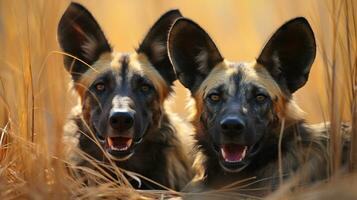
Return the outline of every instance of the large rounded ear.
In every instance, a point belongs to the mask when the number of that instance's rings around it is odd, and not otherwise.
[[[181,18],[175,22],[170,31],[168,41],[168,50],[170,59],[175,69],[178,78],[183,85],[194,93],[195,91],[210,72],[217,64],[224,60],[215,44],[207,33],[196,23],[186,18]]]
[[[75,3],[71,3],[64,13],[59,23],[58,28],[58,38],[60,45],[64,52],[73,56],[85,62],[86,64],[73,58],[69,56],[64,56],[64,63],[67,70],[71,73],[72,77],[75,81],[80,78],[81,74],[85,72],[89,67],[87,66],[94,63],[99,57],[103,53],[112,51],[103,32],[98,24],[94,18],[89,12],[89,11],[79,4]]]
[[[314,34],[308,22],[305,18],[299,17],[287,22],[277,30],[265,46],[257,60],[257,62],[263,65],[277,82],[283,90],[292,93],[304,85],[307,81],[311,66],[315,58],[316,52],[316,46]]]
[[[173,68],[169,60],[167,52],[167,44],[166,46],[168,34],[171,27],[175,20],[176,20],[182,16],[179,10],[170,10],[161,16],[157,21],[151,28],[141,43],[137,51],[138,53],[142,53],[146,55],[151,63],[169,85],[172,85],[175,80],[176,80],[176,76]]]

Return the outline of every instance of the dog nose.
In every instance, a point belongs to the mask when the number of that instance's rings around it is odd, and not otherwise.
[[[241,118],[237,117],[226,117],[220,122],[221,128],[224,131],[222,132],[233,133],[241,132],[245,128],[245,124]]]
[[[113,112],[110,114],[109,121],[112,128],[121,131],[125,131],[129,129],[133,126],[134,118],[134,117],[133,113],[129,112],[117,111],[118,112]]]

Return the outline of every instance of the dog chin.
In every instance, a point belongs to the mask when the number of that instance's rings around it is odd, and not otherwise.
[[[247,164],[243,164],[245,165],[235,168],[229,168],[225,166],[222,162],[223,161],[219,162],[220,165],[223,170],[229,173],[237,173],[242,171],[249,165]]]
[[[134,154],[134,152],[132,152],[129,154],[123,157],[120,157],[114,156],[108,152],[109,153],[107,153],[110,159],[116,161],[125,161],[132,157]]]

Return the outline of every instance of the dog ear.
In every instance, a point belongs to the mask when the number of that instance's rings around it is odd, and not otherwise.
[[[168,50],[170,59],[176,71],[177,77],[184,86],[194,92],[215,66],[224,60],[215,44],[207,33],[196,23],[186,18],[181,18],[176,21],[170,30],[168,42]]]
[[[74,81],[78,80],[82,74],[89,68],[88,64],[89,65],[93,64],[99,58],[101,54],[112,51],[110,46],[103,32],[98,24],[90,12],[81,5],[76,3],[71,3],[64,13],[59,23],[58,28],[58,37],[59,43],[64,52],[73,56],[83,61],[83,62],[77,60],[69,56],[64,56],[64,63],[66,68],[71,74]],[[82,63],[85,62],[86,64]]]
[[[176,80],[176,76],[173,68],[169,60],[167,52],[167,44],[166,46],[168,34],[171,27],[175,20],[176,20],[182,16],[179,10],[170,10],[161,16],[155,24],[151,28],[141,43],[138,49],[137,48],[137,53],[144,53],[148,58],[151,63],[169,85],[172,85],[175,80]]]
[[[308,22],[305,18],[300,17],[291,20],[287,22],[277,30],[265,46],[257,60],[257,62],[263,65],[277,82],[283,90],[292,93],[303,86],[307,82],[309,73],[316,54],[316,46],[314,34]]]

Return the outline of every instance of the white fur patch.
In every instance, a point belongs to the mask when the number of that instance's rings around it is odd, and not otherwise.
[[[133,101],[128,97],[117,95],[113,98],[112,102],[113,108],[114,109],[118,112],[118,111],[122,111],[122,108],[129,108],[133,105]],[[127,109],[123,110],[126,111],[126,110]]]
[[[209,56],[208,52],[202,49],[196,57],[195,59],[197,64],[199,65],[198,70],[203,73],[206,74],[208,73],[208,56]]]
[[[120,59],[122,55],[122,54],[117,52],[113,52],[112,55],[112,59],[110,63],[110,66],[113,68],[119,68],[120,66],[119,58]]]
[[[279,69],[280,71],[281,67],[281,63],[280,58],[278,52],[279,51],[274,51],[272,55],[272,59],[274,63],[278,70]]]
[[[153,53],[152,56],[154,57],[151,57],[154,62],[157,62],[163,60],[166,56],[166,44],[164,42],[156,41],[152,43],[150,49],[151,47],[151,49]]]
[[[248,112],[248,108],[246,106],[242,106],[242,112],[245,114],[249,113]]]
[[[93,58],[95,55],[95,50],[96,50],[98,45],[98,41],[96,40],[94,36],[86,34],[85,36],[86,40],[86,42],[81,46],[84,52],[84,56],[89,59]]]

